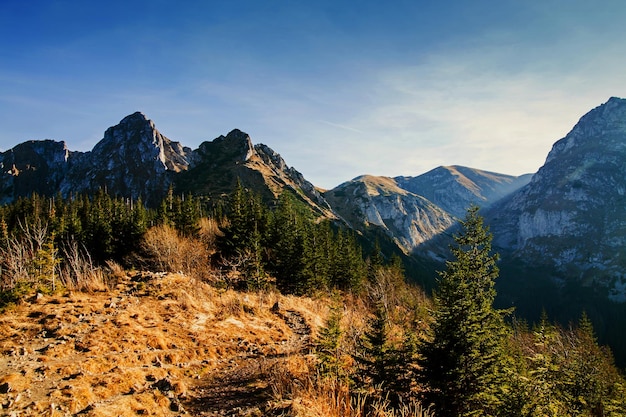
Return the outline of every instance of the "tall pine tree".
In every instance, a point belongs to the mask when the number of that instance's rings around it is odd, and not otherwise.
[[[500,402],[500,390],[503,385],[504,345],[507,331],[503,319],[503,312],[494,309],[493,304],[496,294],[494,286],[498,274],[497,255],[491,254],[491,236],[483,225],[483,220],[478,213],[478,207],[474,206],[468,210],[465,220],[461,221],[462,231],[455,238],[456,246],[451,248],[455,260],[447,262],[447,269],[440,274],[439,288],[435,296],[434,323],[432,327],[432,339],[426,342],[422,351],[422,377],[427,389],[424,396],[427,403],[432,404],[437,416],[484,416],[495,415]]]

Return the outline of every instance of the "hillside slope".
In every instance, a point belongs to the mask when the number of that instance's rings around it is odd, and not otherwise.
[[[30,416],[49,415],[125,416],[144,415],[274,415],[280,407],[270,402],[272,373],[294,361],[306,362],[304,354],[323,319],[324,303],[270,293],[244,294],[231,291],[219,291],[208,285],[178,274],[137,273],[120,277],[115,290],[90,294],[74,292],[56,296],[43,296],[5,312],[0,317],[0,414]]]

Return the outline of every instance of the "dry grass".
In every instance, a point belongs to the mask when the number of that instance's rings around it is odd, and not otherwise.
[[[294,337],[293,331],[271,308],[277,301],[283,309],[293,309],[313,328],[324,319],[318,316],[320,302],[284,296],[272,292],[246,293],[218,290],[199,280],[182,274],[162,274],[144,273],[121,277],[118,269],[116,286],[105,292],[68,291],[64,294],[41,297],[31,303],[20,303],[0,316],[0,387],[6,383],[7,393],[0,393],[0,403],[8,413],[15,412],[25,416],[82,414],[97,416],[137,415],[174,415],[197,395],[197,386],[214,373],[253,351],[262,358],[293,354],[294,361],[298,356],[290,342]],[[159,388],[159,381],[168,381],[164,388]]]
[[[65,279],[66,293],[33,298],[29,303],[20,303],[0,315],[0,402],[2,413],[26,416],[79,414],[88,416],[179,415],[184,409],[191,415],[216,415],[204,407],[208,390],[218,399],[225,376],[235,375],[271,395],[271,400],[262,407],[241,410],[228,415],[279,415],[297,417],[430,417],[418,404],[408,404],[399,410],[390,411],[384,401],[372,402],[365,397],[356,397],[344,383],[317,377],[316,356],[311,354],[312,343],[324,324],[332,303],[330,295],[314,299],[281,295],[273,291],[241,292],[216,288],[194,275],[179,273],[128,273],[112,262],[102,271],[91,269],[88,258],[76,256]],[[351,355],[367,324],[369,309],[367,301],[357,297],[344,299],[342,352],[349,368]],[[173,237],[172,230],[154,230],[153,240],[161,233]],[[102,273],[101,278],[93,278],[95,273]]]
[[[296,360],[286,361],[274,368],[270,375],[274,399],[272,406],[276,409],[288,410],[287,416],[292,417],[432,417],[430,410],[424,408],[417,402],[402,404],[398,409],[391,408],[388,401],[382,400],[369,401],[368,397],[363,395],[355,395],[347,384],[330,378],[321,378],[316,374],[310,361],[303,361],[301,357]]]
[[[101,268],[95,266],[86,250],[80,248],[76,242],[71,242],[63,251],[65,262],[61,265],[60,272],[60,277],[61,281],[66,288],[72,291],[82,291],[91,293],[99,291],[105,291],[109,289],[109,274]],[[116,277],[122,275],[121,267],[111,262],[111,276]]]

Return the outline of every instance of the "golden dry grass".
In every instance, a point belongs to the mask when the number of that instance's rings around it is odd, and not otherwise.
[[[254,352],[258,357],[288,357],[293,363],[291,370],[304,369],[299,364],[301,346],[294,346],[294,330],[270,308],[278,301],[281,311],[293,310],[313,332],[323,323],[327,305],[324,301],[282,296],[275,293],[244,293],[218,290],[205,283],[181,274],[136,274],[131,277],[117,272],[117,286],[109,291],[73,292],[31,300],[6,311],[0,317],[0,388],[4,386],[6,393],[0,393],[1,414],[15,412],[24,416],[77,414],[95,416],[142,415],[179,415],[187,404],[200,404],[197,388],[217,372]],[[189,414],[205,414],[188,409]]]
[[[315,299],[282,295],[271,291],[250,293],[218,289],[199,279],[180,273],[128,273],[112,263],[107,269],[106,286],[90,285],[60,294],[35,297],[4,312],[0,317],[0,415],[38,416],[43,415],[131,416],[138,415],[205,415],[259,416],[266,415],[301,417],[364,417],[364,400],[354,397],[344,384],[318,378],[315,355],[311,354],[312,346],[334,302],[328,294]],[[370,308],[366,299],[348,295],[344,298],[342,352],[348,368],[357,343],[367,326]],[[380,417],[429,415],[413,403],[392,415],[381,405]]]

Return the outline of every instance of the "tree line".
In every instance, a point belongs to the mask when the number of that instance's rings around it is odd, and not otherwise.
[[[284,293],[305,294],[332,288],[357,292],[367,272],[362,250],[353,234],[334,225],[329,220],[319,221],[291,192],[284,192],[272,208],[261,201],[261,197],[239,183],[232,194],[214,203],[189,195],[177,195],[171,190],[156,208],[147,208],[142,201],[111,196],[103,190],[93,195],[79,195],[68,198],[32,195],[0,208],[0,250],[5,255],[0,263],[1,289],[5,298],[15,292],[22,292],[30,285],[31,290],[50,291],[55,270],[68,262],[68,249],[76,248],[97,267],[113,261],[127,268],[140,268],[146,264],[155,265],[145,258],[164,255],[145,250],[147,233],[151,228],[171,228],[182,239],[198,240],[204,220],[209,219],[218,225],[215,235],[202,250],[203,263],[217,270],[236,270],[236,277],[222,284],[244,289],[259,289],[274,286]],[[33,265],[39,262],[46,265],[37,268]]]

